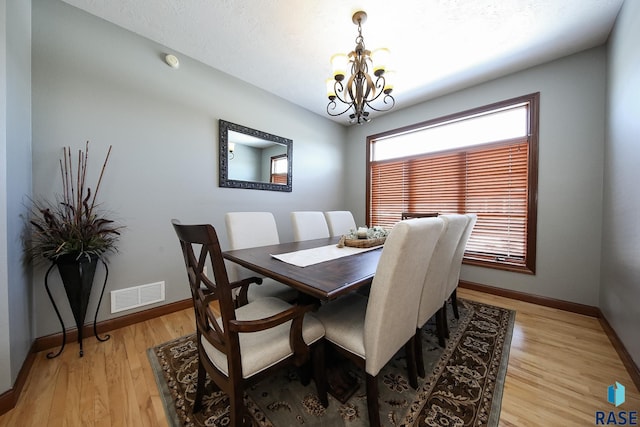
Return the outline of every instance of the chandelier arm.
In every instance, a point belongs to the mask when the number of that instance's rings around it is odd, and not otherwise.
[[[370,105],[370,104],[376,102],[383,94],[383,92],[378,92],[376,96],[372,98],[367,100],[367,105],[371,106]]]
[[[355,103],[357,103],[357,93],[354,94],[353,90],[354,84],[353,84],[356,79],[357,74],[353,73],[352,74],[347,83],[345,91],[345,95],[344,99],[346,100],[346,94],[348,94],[351,101],[345,101],[345,103],[349,103],[353,105]],[[356,82],[356,87],[357,85],[357,80]]]
[[[331,100],[327,106],[327,114],[334,117],[339,116],[346,113],[347,112],[353,107],[353,103],[346,103],[344,104],[348,104],[345,110],[342,111],[337,113],[334,113],[330,110],[335,110],[337,106],[337,104],[334,99],[332,102]]]
[[[371,98],[366,100],[368,105],[373,102],[377,100],[383,94],[385,94],[384,88],[386,81],[383,75],[381,75],[376,79],[375,86],[370,78],[369,81],[373,88],[373,94]],[[390,95],[390,91],[387,92],[386,95]]]
[[[335,98],[336,99],[345,104],[350,104],[352,103],[346,100],[346,95],[345,86],[341,83],[343,82],[335,80],[334,84],[334,88]],[[335,102],[334,98],[330,101],[335,103]],[[336,107],[332,108],[333,109]]]
[[[377,96],[376,94],[377,80],[375,86],[371,77],[367,72],[363,75],[365,76],[366,84],[366,89],[363,94],[363,99],[367,101],[368,102],[375,100],[379,96],[379,92]],[[370,93],[371,95],[372,99],[369,99]]]
[[[384,92],[384,88],[386,84],[386,79],[383,73],[376,78],[375,87],[382,93]]]
[[[382,112],[388,111],[395,106],[395,100],[393,96],[389,94],[386,94],[382,100],[384,104],[389,104],[390,102],[390,105],[384,108],[376,108],[372,106],[369,102],[366,103],[367,107],[375,111]]]

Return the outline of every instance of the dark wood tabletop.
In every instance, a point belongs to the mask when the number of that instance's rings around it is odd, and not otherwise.
[[[223,257],[259,274],[271,278],[288,285],[302,293],[321,300],[331,300],[360,287],[371,283],[376,270],[382,249],[380,248],[304,267],[300,267],[275,259],[271,255],[286,253],[306,249],[338,243],[339,237],[333,237],[297,242],[283,243],[274,245],[227,251],[223,253]]]

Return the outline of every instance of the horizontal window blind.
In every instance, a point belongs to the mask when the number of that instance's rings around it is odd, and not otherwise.
[[[286,173],[284,174],[272,174],[271,177],[271,183],[280,184],[287,184],[287,179],[288,177]]]
[[[415,157],[370,163],[370,224],[391,227],[400,220],[402,211],[417,212],[460,213],[472,212],[479,216],[467,246],[466,258],[490,259],[515,264],[524,264],[527,245],[527,233],[526,226],[528,206],[528,140],[520,141],[510,141],[505,144],[463,149],[443,154],[432,154]]]

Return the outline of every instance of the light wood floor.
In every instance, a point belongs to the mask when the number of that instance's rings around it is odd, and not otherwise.
[[[517,313],[503,398],[500,426],[582,426],[595,424],[595,412],[617,409],[606,401],[607,387],[617,381],[626,386],[626,402],[616,410],[640,410],[640,394],[633,384],[597,319],[468,290],[459,289],[460,297],[514,309]],[[147,348],[194,331],[194,320],[190,309],[110,332],[112,338],[102,344],[88,337],[84,342],[85,356],[79,359],[77,344],[68,345],[61,356],[52,360],[45,359],[45,351],[39,354],[15,408],[0,417],[0,426],[166,426],[164,411],[146,353]]]

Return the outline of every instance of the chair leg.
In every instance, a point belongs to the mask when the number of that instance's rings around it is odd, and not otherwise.
[[[325,408],[329,406],[328,397],[328,389],[325,365],[325,344],[323,338],[315,344],[311,355],[314,371],[314,380],[316,384],[317,391],[320,402]]]
[[[198,366],[198,372],[196,393],[195,397],[192,412],[196,413],[202,409],[202,399],[204,394],[206,375],[206,370],[199,357]]]
[[[409,379],[409,383],[413,389],[417,389],[418,387],[416,360],[416,354],[415,335],[405,344],[405,349]]]
[[[231,393],[228,394],[229,399],[230,421],[230,427],[241,427],[245,425],[244,420],[244,411],[243,392],[242,388],[235,384],[232,389]]]
[[[300,381],[302,385],[307,386],[310,382],[311,380],[310,363],[305,363],[305,364],[297,368],[300,377]]]
[[[444,334],[444,335],[447,340],[450,336],[449,335],[449,331],[447,317],[447,310],[446,301],[445,301],[442,308],[442,313],[443,311],[442,318]]]
[[[457,302],[457,288],[456,288],[451,295],[451,302],[453,310],[454,316],[457,319],[459,319],[458,305]]]
[[[421,328],[417,328],[415,336],[415,355],[417,371],[417,375],[421,378],[425,378],[426,375],[425,370],[421,335],[422,337],[422,332]]]
[[[445,317],[445,312],[443,308],[441,308],[435,313],[436,325],[436,329],[438,337],[438,342],[440,347],[445,347],[445,326],[444,322],[446,321],[444,315]]]
[[[366,383],[367,403],[368,407],[369,423],[370,427],[380,427],[380,422],[378,397],[379,391],[378,392],[377,376],[373,376],[367,373],[366,376]]]

